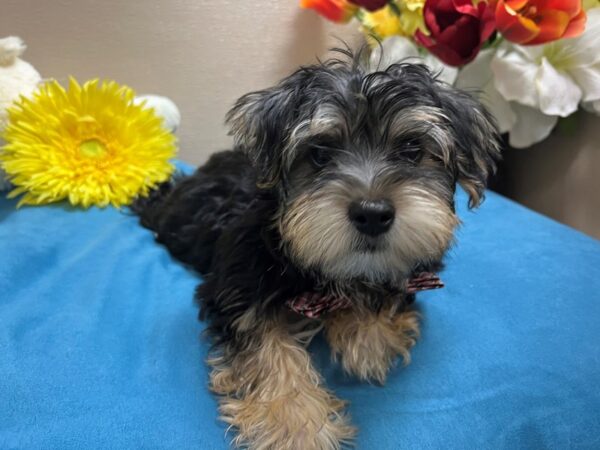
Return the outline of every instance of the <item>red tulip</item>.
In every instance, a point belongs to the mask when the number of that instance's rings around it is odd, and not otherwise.
[[[358,8],[346,0],[300,0],[300,6],[304,8],[314,9],[320,14],[330,20],[336,22],[348,22],[354,15]]]
[[[427,35],[417,29],[415,40],[448,65],[457,66],[463,65],[474,59],[483,44],[488,40],[495,30],[493,7],[483,0],[474,5],[471,0],[427,0],[424,7],[424,22],[431,34]]]
[[[375,11],[380,9],[384,7],[388,2],[388,0],[350,0],[350,2],[369,11]]]
[[[499,32],[508,40],[523,45],[534,45],[556,40],[565,37],[575,37],[580,35],[585,28],[586,16],[581,4],[581,0],[498,0],[495,13],[497,27]]]

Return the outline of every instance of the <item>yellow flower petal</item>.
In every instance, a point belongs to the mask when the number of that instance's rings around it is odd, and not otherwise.
[[[374,12],[364,12],[360,17],[365,32],[373,35],[381,40],[391,36],[403,36],[412,37],[418,28],[427,33],[423,18],[423,7],[426,0],[400,0],[389,4],[383,8]]]
[[[8,110],[9,122],[3,136],[6,144],[0,152],[0,163],[16,188],[8,195],[12,197],[23,195],[18,204],[43,204],[68,199],[72,204],[87,207],[94,205],[103,207],[111,204],[117,207],[128,204],[138,195],[145,195],[159,183],[168,179],[174,169],[170,161],[176,154],[175,137],[163,127],[162,120],[150,108],[132,103],[135,95],[131,89],[111,81],[91,80],[82,85],[70,77],[68,91],[55,81],[44,84],[29,98],[22,98]]]

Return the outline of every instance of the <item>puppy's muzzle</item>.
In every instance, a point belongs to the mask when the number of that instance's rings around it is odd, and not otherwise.
[[[393,205],[389,200],[382,199],[380,200],[368,200],[356,201],[351,203],[348,212],[349,218],[355,228],[361,233],[373,237],[379,236],[389,230],[395,218],[395,209]]]

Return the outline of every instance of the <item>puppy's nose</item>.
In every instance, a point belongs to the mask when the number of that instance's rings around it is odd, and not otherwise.
[[[357,230],[362,233],[373,237],[384,233],[389,230],[394,220],[395,214],[395,210],[392,203],[387,200],[364,200],[362,201],[356,201],[351,203],[349,209],[349,218]]]

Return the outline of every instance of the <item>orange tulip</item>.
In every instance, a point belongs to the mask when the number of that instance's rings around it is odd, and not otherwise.
[[[300,6],[304,8],[314,9],[320,14],[330,20],[336,22],[347,22],[354,16],[358,9],[358,7],[345,0],[300,0]]]
[[[523,45],[531,45],[540,44],[560,39],[579,36],[585,29],[586,15],[583,9],[581,0],[498,0],[495,13],[497,30],[508,40]]]

